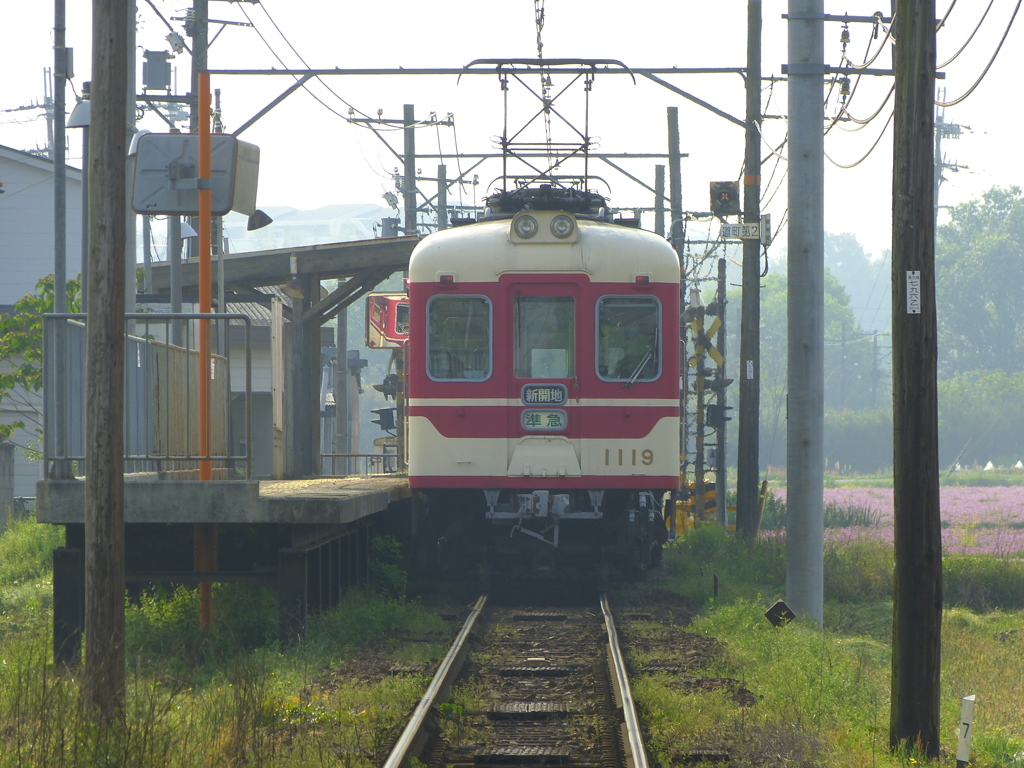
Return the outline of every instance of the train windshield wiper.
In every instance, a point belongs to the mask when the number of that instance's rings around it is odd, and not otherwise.
[[[631,374],[627,381],[623,383],[623,387],[627,388],[633,385],[638,378],[641,372],[654,355],[657,345],[657,340],[646,352],[636,367]]]

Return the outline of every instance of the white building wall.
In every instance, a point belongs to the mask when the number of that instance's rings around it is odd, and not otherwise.
[[[39,279],[54,272],[54,183],[53,164],[47,159],[0,145],[0,181],[3,185],[0,197],[0,308],[8,308],[27,294],[34,293]],[[66,191],[66,273],[69,280],[81,271],[81,171],[68,167]],[[8,424],[18,420],[26,422],[27,429],[14,434],[14,442],[22,446],[36,444],[35,427],[41,420],[41,395],[34,393],[21,398],[16,393],[0,401],[0,423]],[[27,458],[19,447],[14,454],[14,496],[35,497],[36,483],[41,478],[41,463]]]
[[[41,462],[31,460],[25,456],[25,448],[39,448],[39,441],[35,431],[36,427],[41,424],[42,402],[41,393],[24,393],[18,392],[0,401],[0,423],[7,424],[18,421],[23,421],[27,427],[23,430],[17,430],[11,438],[15,446],[13,466],[13,497],[33,497],[37,494],[35,484],[41,477]]]
[[[54,272],[54,204],[53,167],[49,160],[0,146],[0,182],[4,183],[0,199],[0,306],[11,305],[28,293],[33,293],[38,279]],[[77,169],[67,168],[67,225],[66,272],[69,279],[75,277],[81,269],[81,173]]]

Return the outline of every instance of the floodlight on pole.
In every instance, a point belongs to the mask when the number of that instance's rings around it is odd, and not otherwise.
[[[247,222],[247,231],[253,231],[264,227],[273,222],[272,218],[262,210],[258,209],[249,216]]]
[[[293,254],[290,258],[291,276],[281,287],[282,292],[287,296],[293,299],[300,299],[304,298],[304,292],[302,284],[297,275],[297,256]]]
[[[69,116],[66,127],[71,128],[88,128],[90,124],[91,108],[91,102],[88,100],[81,100],[76,105]]]

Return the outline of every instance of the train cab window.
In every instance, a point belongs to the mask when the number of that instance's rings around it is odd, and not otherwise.
[[[518,296],[515,301],[514,334],[514,376],[518,378],[544,378],[565,379],[575,376],[575,299],[569,296]]]
[[[626,297],[606,296],[599,300],[597,308],[597,371],[600,378],[604,380],[633,382],[655,380],[660,374],[660,304],[655,297]]]
[[[409,331],[409,306],[408,302],[401,302],[396,305],[396,310],[395,333],[401,335],[408,335]]]
[[[482,380],[488,378],[491,372],[491,303],[486,297],[461,296],[439,296],[431,299],[428,305],[428,339],[427,348],[429,377],[438,380]]]

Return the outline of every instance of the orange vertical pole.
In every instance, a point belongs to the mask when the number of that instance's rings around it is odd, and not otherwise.
[[[211,145],[210,116],[211,108],[210,77],[208,72],[200,72],[199,77],[198,166],[198,204],[199,310],[204,314],[212,312],[211,236],[212,232]],[[200,449],[199,472],[201,481],[212,481],[212,470],[209,410],[211,362],[210,349],[210,322],[202,318],[199,322],[199,389]],[[216,569],[216,527],[212,524],[196,524],[194,532],[194,567],[198,570],[208,572]],[[213,619],[212,582],[200,582],[200,628],[204,630],[211,628]]]
[[[201,72],[199,76],[199,100],[201,116],[198,125],[198,196],[199,210],[198,233],[199,281],[199,308],[201,313],[211,313],[212,305],[211,235],[212,226],[211,151],[210,116],[210,81],[208,72]],[[201,319],[199,325],[199,355],[200,359],[199,406],[201,453],[204,457],[200,462],[200,480],[212,480],[212,465],[210,459],[209,392],[210,371],[209,320]]]

